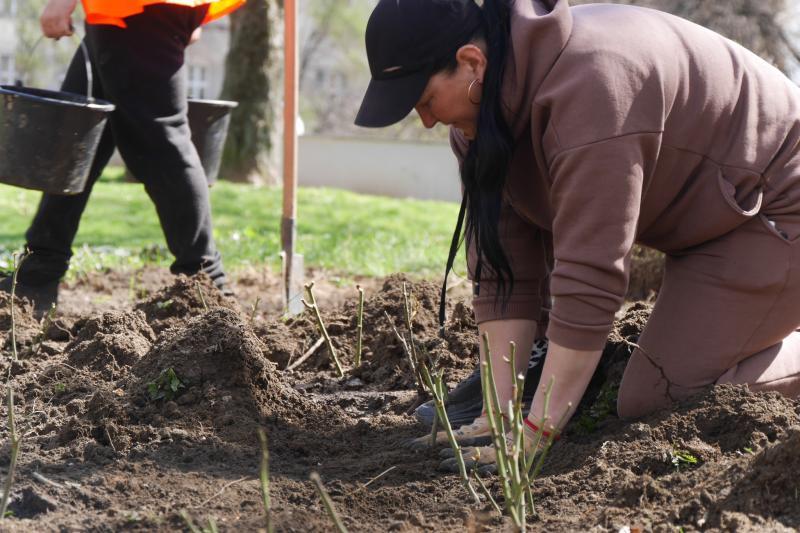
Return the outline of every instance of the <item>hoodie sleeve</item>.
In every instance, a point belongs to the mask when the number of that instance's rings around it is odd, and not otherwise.
[[[497,277],[487,268],[482,268],[480,281],[475,279],[475,267],[477,263],[477,256],[474,245],[469,245],[467,254],[468,272],[474,288],[473,307],[477,323],[503,319],[526,319],[536,321],[541,327],[546,321],[549,307],[547,287],[548,271],[548,259],[551,255],[551,242],[549,233],[534,225],[529,223],[517,214],[509,203],[504,202],[501,209],[498,233],[504,250],[509,260],[514,277],[514,286],[507,303],[498,297]],[[450,136],[451,146],[461,165],[468,149],[468,143],[458,131],[453,129]]]
[[[648,174],[647,163],[657,159],[661,135],[657,133],[635,133],[594,142],[559,152],[550,160],[551,200],[554,209],[553,234],[555,263],[550,285],[553,301],[547,337],[566,348],[582,350],[602,349],[612,327],[615,314],[621,307],[628,285],[630,253],[635,240],[644,182]]]
[[[477,255],[473,245],[468,248],[468,268],[474,284],[473,306],[477,324],[491,320],[512,319],[524,319],[536,321],[541,326],[546,320],[548,307],[547,295],[549,236],[544,230],[525,221],[506,203],[501,208],[499,228],[500,241],[509,260],[515,281],[507,302],[500,297],[496,276],[483,264],[480,281],[475,279],[475,266],[477,262]]]

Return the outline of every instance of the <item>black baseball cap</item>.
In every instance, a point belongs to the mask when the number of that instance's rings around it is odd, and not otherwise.
[[[472,0],[380,0],[370,17],[366,30],[366,49],[372,78],[370,82],[355,121],[356,125],[366,127],[385,127],[400,121],[410,113],[421,97],[436,66],[468,42],[482,23],[481,8]]]

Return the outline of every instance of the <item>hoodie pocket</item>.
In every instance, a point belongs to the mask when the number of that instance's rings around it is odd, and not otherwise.
[[[665,252],[674,253],[715,239],[729,232],[750,220],[761,211],[763,199],[762,179],[759,174],[734,168],[722,167],[708,160],[704,160],[689,172],[690,176],[677,193],[668,191],[664,193],[668,198],[672,194],[672,200],[647,229],[639,236],[642,242]],[[683,169],[674,169],[679,174]]]
[[[760,212],[763,201],[763,181],[760,175],[746,170],[722,167],[718,176],[718,183],[724,199],[735,213],[747,219],[756,215]]]

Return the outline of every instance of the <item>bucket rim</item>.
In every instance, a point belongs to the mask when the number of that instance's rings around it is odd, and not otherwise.
[[[23,98],[35,101],[51,103],[68,107],[86,108],[103,112],[111,112],[116,108],[113,103],[100,99],[94,99],[91,102],[87,100],[85,95],[64,91],[56,91],[34,87],[7,85],[0,85],[0,93]],[[57,97],[61,94],[67,94],[74,95],[82,99],[83,102],[64,100]],[[44,94],[40,95],[25,92],[21,89],[32,89]]]
[[[231,109],[238,107],[239,103],[240,102],[234,101],[223,100],[205,99],[189,98],[188,101],[191,104],[197,104],[218,107],[230,108]]]

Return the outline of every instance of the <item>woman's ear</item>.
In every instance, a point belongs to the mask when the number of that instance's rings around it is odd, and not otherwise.
[[[483,80],[487,64],[487,59],[485,54],[479,46],[470,43],[460,47],[456,53],[456,59],[460,69],[466,68],[469,73],[476,79]]]

